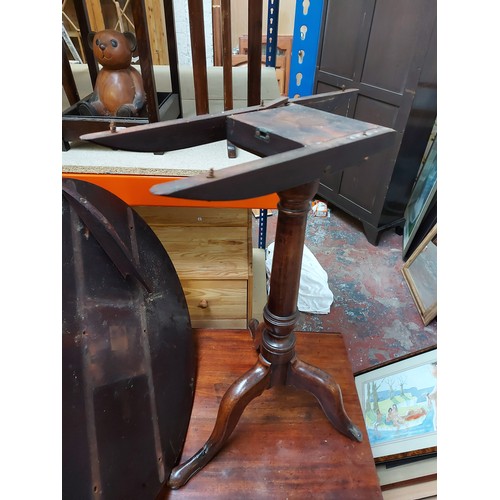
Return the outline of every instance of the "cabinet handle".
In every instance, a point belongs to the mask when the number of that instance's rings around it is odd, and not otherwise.
[[[198,305],[198,307],[199,307],[203,309],[207,308],[209,305],[207,300],[205,299],[201,299]]]

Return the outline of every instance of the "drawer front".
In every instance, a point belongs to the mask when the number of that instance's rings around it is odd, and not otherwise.
[[[186,299],[193,328],[247,328],[247,288],[248,282],[244,280],[180,280]]]
[[[153,226],[152,228],[169,254],[180,279],[247,279],[249,271],[248,244],[247,228],[236,227],[232,228],[223,227],[163,227]]]
[[[191,226],[196,226],[245,227],[251,224],[248,209],[224,208],[203,208],[187,207],[185,208],[175,207],[137,206],[133,209],[150,225],[165,226],[178,226],[182,227]]]

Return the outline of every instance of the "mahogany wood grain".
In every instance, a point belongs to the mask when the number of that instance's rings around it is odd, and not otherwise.
[[[182,487],[212,459],[224,447],[246,406],[266,389],[288,385],[307,390],[316,397],[329,421],[338,431],[356,441],[362,441],[362,432],[347,414],[339,385],[332,376],[317,367],[298,360],[295,350],[296,337],[293,331],[298,318],[297,301],[306,223],[312,199],[320,182],[316,180],[306,184],[279,192],[278,217],[275,242],[275,252],[272,266],[268,301],[263,311],[263,323],[251,321],[249,327],[260,355],[254,366],[234,382],[223,397],[213,430],[207,442],[190,458],[174,468],[167,484],[174,489]]]
[[[153,63],[151,53],[151,45],[148,33],[148,28],[145,3],[144,0],[137,0],[131,3],[136,38],[138,42],[137,49],[143,82],[147,98],[147,112],[149,123],[159,122],[159,107],[155,81],[153,70]]]
[[[68,58],[66,53],[66,49],[64,40],[62,40],[62,81],[63,87],[69,102],[71,106],[72,105],[78,102],[80,98]]]
[[[306,391],[290,387],[275,387],[264,392],[247,406],[227,443],[207,465],[180,490],[167,490],[160,498],[237,499],[303,499],[376,500],[382,497],[351,369],[341,334],[296,333],[297,334],[296,352],[302,360],[330,373],[342,387],[343,401],[347,412],[363,434],[363,441],[359,443],[339,433],[329,422],[316,399]],[[257,359],[250,336],[245,331],[211,330],[195,330],[199,362],[193,410],[182,458],[182,462],[195,454],[209,437],[223,396],[234,381],[253,366]]]
[[[208,114],[209,110],[208,101],[208,83],[206,63],[206,56],[205,37],[204,22],[203,5],[202,0],[189,0],[188,2],[192,57],[193,61],[193,71],[195,95],[196,115]]]
[[[231,4],[230,0],[221,0],[222,35],[222,52],[223,74],[224,102],[224,110],[228,110],[233,109],[233,93],[232,70],[231,24]]]
[[[263,1],[259,0],[248,0],[248,69],[247,92],[247,105],[249,106],[261,104],[261,50]]]
[[[214,66],[222,66],[222,43],[222,27],[221,0],[212,0],[212,30],[213,52],[213,62]]]
[[[88,66],[92,87],[94,87],[96,82],[98,71],[99,73],[99,67],[90,45],[88,42],[89,33],[91,32],[89,19],[86,2],[82,0],[78,0],[74,2],[75,11],[77,18],[81,36],[83,43],[83,50]],[[96,31],[98,28],[94,28]]]
[[[181,106],[180,84],[178,64],[177,44],[175,26],[175,19],[173,5],[173,0],[163,0],[167,44],[168,56],[170,69],[172,93],[179,95],[179,105]],[[179,115],[182,116],[182,108]]]

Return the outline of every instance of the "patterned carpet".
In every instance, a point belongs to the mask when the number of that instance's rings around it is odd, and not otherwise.
[[[354,373],[373,367],[383,362],[435,345],[437,341],[437,317],[428,326],[424,326],[401,270],[404,264],[402,257],[402,237],[392,229],[381,233],[378,246],[373,246],[366,240],[360,221],[332,206],[329,218],[309,216],[305,243],[328,274],[328,284],[335,297],[329,314],[301,314],[295,331],[342,332]],[[277,211],[273,211],[273,215],[268,216],[266,246],[274,241],[276,229]],[[258,219],[254,219],[253,230],[253,243],[257,247],[258,237]]]

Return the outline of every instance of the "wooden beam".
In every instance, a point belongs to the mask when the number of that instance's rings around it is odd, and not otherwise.
[[[154,49],[151,55],[153,64],[163,65],[168,63],[166,49],[165,22],[165,17],[162,4],[156,0],[145,0],[146,14],[149,37],[151,47]]]
[[[153,70],[150,41],[148,34],[148,27],[145,12],[145,5],[144,0],[132,0],[132,11],[136,33],[137,45],[137,51],[139,55],[139,60],[141,69],[141,73],[147,98],[148,121],[151,123],[159,121],[159,112],[158,99]]]
[[[74,4],[83,43],[83,48],[89,71],[92,85],[94,87],[99,69],[98,64],[94,56],[93,51],[88,42],[88,37],[91,30],[91,23],[90,25],[86,4],[84,0],[75,0]]]
[[[178,63],[177,44],[175,25],[175,18],[172,0],[163,0],[165,20],[166,34],[168,54],[168,62],[170,69],[172,92],[179,95],[180,117],[182,115],[180,83]]]
[[[67,56],[65,43],[62,39],[62,79],[63,87],[69,102],[71,106],[72,105],[78,102],[80,99],[79,95],[69,61]]]
[[[197,115],[204,114],[208,114],[209,110],[208,101],[208,84],[206,64],[206,58],[205,35],[204,25],[203,4],[202,0],[189,0],[188,2],[191,45],[193,64],[193,70],[195,97],[195,105]]]
[[[259,105],[261,101],[261,69],[262,19],[263,9],[262,0],[248,0],[248,71],[247,94],[247,106]]]
[[[212,0],[212,27],[213,49],[214,66],[222,66],[222,53],[223,49],[222,32],[222,27],[221,0]]]
[[[232,70],[232,53],[231,14],[231,4],[230,0],[222,0],[221,4],[222,26],[222,48],[223,70],[224,105],[224,110],[228,110],[233,109],[233,93]]]
[[[84,0],[84,1],[88,15],[89,26],[91,30],[96,31],[100,31],[106,28],[104,21],[100,0]],[[77,0],[74,2],[77,9],[77,3],[81,3]]]

